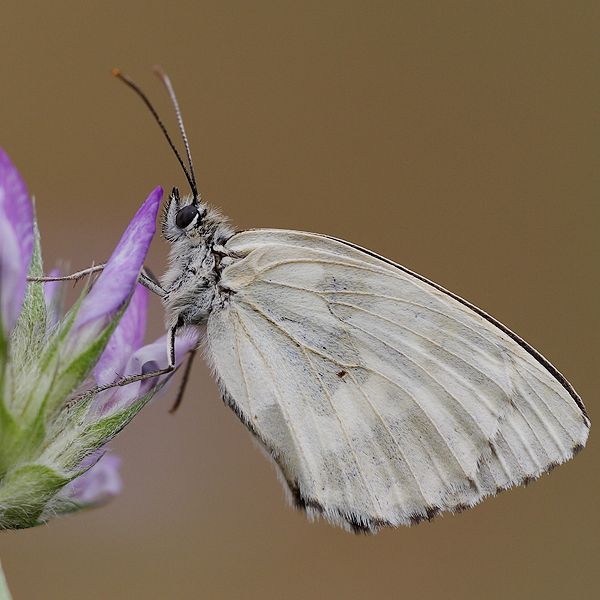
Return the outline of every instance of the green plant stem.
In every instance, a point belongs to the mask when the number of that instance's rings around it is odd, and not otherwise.
[[[0,600],[12,600],[12,597],[9,591],[3,571],[0,564]]]

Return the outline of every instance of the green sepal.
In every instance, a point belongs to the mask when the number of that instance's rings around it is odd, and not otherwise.
[[[85,509],[94,507],[94,505],[87,505],[77,501],[68,495],[64,487],[52,498],[46,507],[45,511],[40,516],[40,520],[39,524],[58,516],[62,516]]]
[[[170,379],[171,375],[134,403],[124,409],[104,417],[85,424],[77,435],[77,439],[84,440],[83,453],[73,446],[68,453],[64,452],[56,460],[66,472],[75,468],[89,455],[102,447],[115,437],[135,416]],[[71,422],[77,422],[71,416]],[[83,474],[83,470],[76,475]]]
[[[0,403],[0,477],[11,465],[24,464],[36,459],[43,445],[52,446],[56,437],[64,439],[65,429],[70,429],[69,424],[65,423],[61,414],[65,404],[90,373],[100,357],[126,309],[131,296],[111,319],[106,328],[74,357],[67,355],[70,360],[65,363],[66,346],[79,308],[90,287],[86,286],[77,302],[46,341],[39,356],[29,362],[27,369],[19,371],[27,374],[27,380],[16,380],[16,388],[13,397],[21,399],[19,406],[6,407]]]
[[[46,439],[46,425],[42,414],[38,414],[35,419],[23,425],[21,421],[16,419],[7,410],[3,404],[0,408],[0,478],[2,478],[10,468],[27,462],[30,458],[39,454],[39,449]],[[0,491],[2,485],[0,479]]]
[[[12,370],[20,371],[32,358],[36,357],[46,337],[46,318],[47,314],[43,282],[36,282],[28,281],[22,307],[16,324],[10,338],[10,347]],[[40,277],[44,275],[39,231],[34,214],[33,228],[34,236],[34,244],[32,256],[28,271],[28,277]]]
[[[11,407],[6,405],[5,398],[11,398],[17,375],[23,372],[28,362],[34,361],[37,352],[45,337],[46,304],[42,282],[28,282],[20,314],[10,338],[10,359],[7,363],[2,388],[6,395],[0,394],[0,478],[4,475],[11,465],[20,464],[19,458],[28,455],[43,442],[45,431],[43,421],[39,418],[23,426],[21,422],[16,420]],[[30,277],[43,276],[43,269],[39,231],[34,214],[33,228],[34,234],[34,245],[28,273]]]
[[[52,518],[72,513],[84,509],[96,506],[95,504],[86,504],[77,500],[70,495],[70,491],[67,486],[62,487],[50,501],[49,501],[40,517],[40,521],[43,522]],[[96,461],[80,471],[70,476],[68,483],[70,483],[75,479],[93,468],[102,457],[101,455]]]
[[[25,399],[25,411],[21,414],[24,420],[35,419],[38,413],[43,412],[45,418],[49,420],[54,412],[63,408],[64,404],[90,373],[104,350],[128,305],[131,295],[114,316],[105,329],[84,348],[78,350],[74,358],[67,347],[69,343],[68,337],[71,332],[81,304],[89,289],[88,284],[77,301],[50,336],[43,348],[36,364],[29,365],[29,373],[37,372],[37,376],[22,383],[18,396]]]
[[[71,330],[78,312],[83,301],[90,289],[91,285],[89,279],[85,284],[81,294],[72,306],[60,321],[57,327],[49,336],[44,347],[40,353],[39,362],[39,367],[41,371],[46,370],[49,364],[54,361],[56,353],[64,341]]]
[[[23,422],[28,422],[38,418],[42,405],[56,375],[58,353],[74,323],[78,310],[90,287],[89,281],[85,286],[80,296],[68,312],[53,330],[47,334],[43,344],[39,349],[36,357],[31,357],[26,367],[18,370],[12,369],[14,377],[12,398],[18,401],[18,405],[7,407],[7,409]]]
[[[41,523],[39,519],[47,504],[58,491],[69,482],[70,478],[58,473],[47,466],[35,464],[21,467],[7,474],[0,483],[0,529],[20,529],[32,527]]]
[[[5,406],[5,399],[11,398],[14,383],[12,375],[15,370],[19,372],[23,366],[36,351],[45,338],[46,310],[43,283],[39,282],[28,282],[20,313],[9,339],[5,337],[0,317],[0,406],[8,410]],[[40,236],[34,210],[33,219],[34,245],[27,276],[37,277],[43,275]]]
[[[9,390],[5,390],[6,384],[6,379],[5,375],[8,362],[8,343],[4,333],[4,328],[2,322],[1,313],[0,316],[0,405],[4,405],[4,401],[5,397],[10,397]]]
[[[101,356],[126,309],[132,296],[133,290],[128,299],[123,304],[106,328],[68,364],[57,372],[54,378],[53,384],[46,397],[44,402],[46,415],[50,415],[54,410],[63,408],[65,399],[77,389],[91,372]]]

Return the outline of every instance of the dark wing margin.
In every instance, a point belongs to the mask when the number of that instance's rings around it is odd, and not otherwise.
[[[582,400],[568,380],[539,352],[524,340],[499,321],[486,312],[440,285],[415,272],[376,253],[355,244],[330,236],[319,234],[313,234],[341,243],[382,261],[419,280],[426,284],[451,297],[485,319],[499,329],[518,344],[532,356],[545,368],[550,372],[553,376],[568,392],[576,403],[583,415],[588,426],[590,425],[590,420]]]

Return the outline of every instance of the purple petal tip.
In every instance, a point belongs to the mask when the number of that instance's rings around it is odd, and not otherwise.
[[[164,190],[159,186],[152,192],[134,217],[121,239],[103,271],[88,295],[83,301],[77,317],[76,329],[93,320],[102,318],[118,310],[129,297],[137,281],[151,241],[156,230],[156,218]]]
[[[5,335],[9,335],[18,317],[25,293],[27,273],[33,250],[34,241],[32,208],[26,186],[18,171],[6,153],[0,147],[0,313]]]
[[[94,370],[94,375],[97,384],[101,386],[111,383],[119,378],[119,374],[124,372],[129,357],[142,346],[145,331],[147,310],[149,298],[149,291],[141,285],[137,284],[133,295],[129,304]]]

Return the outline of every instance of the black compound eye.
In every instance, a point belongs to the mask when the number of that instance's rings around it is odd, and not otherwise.
[[[198,214],[198,209],[193,205],[188,205],[178,210],[175,221],[177,226],[181,229],[185,229],[191,224]]]

